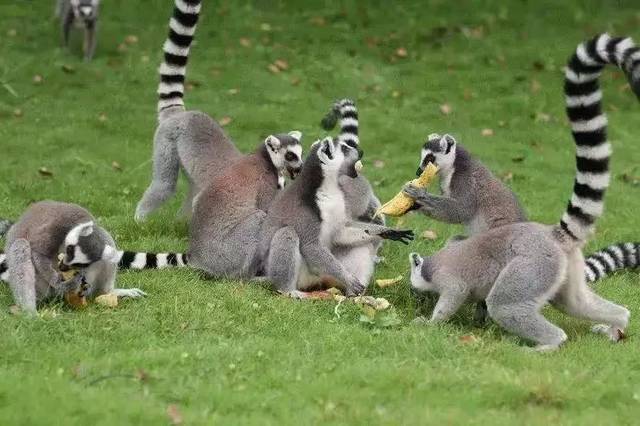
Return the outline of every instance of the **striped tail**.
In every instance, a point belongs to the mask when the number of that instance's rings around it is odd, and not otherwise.
[[[573,193],[560,223],[562,230],[575,241],[585,241],[593,231],[595,222],[603,213],[604,195],[609,183],[609,160],[612,148],[607,140],[607,119],[601,105],[602,93],[599,87],[598,79],[605,65],[612,64],[621,68],[627,76],[635,94],[640,98],[640,50],[630,38],[613,38],[606,34],[601,34],[590,40],[580,44],[568,63],[565,74],[566,111],[571,124],[572,132],[576,145],[576,155],[577,173],[575,179]]]
[[[334,104],[330,112],[325,116],[321,122],[321,126],[326,130],[332,130],[336,125],[339,120],[340,127],[340,133],[338,136],[338,140],[354,147],[359,146],[359,138],[358,133],[359,129],[358,114],[357,108],[354,101],[349,99],[342,99]]]
[[[141,270],[146,269],[161,269],[169,267],[184,267],[188,265],[188,258],[187,254],[177,253],[153,253],[137,252],[123,251],[118,264],[118,269],[122,270],[127,269]]]
[[[6,260],[6,254],[2,252],[0,252],[0,281],[8,282],[8,268]]]
[[[594,253],[585,258],[585,273],[587,282],[594,282],[603,278],[614,272],[624,269],[632,269],[640,267],[640,243],[637,242],[633,243],[620,243],[609,246]]]
[[[158,105],[159,118],[162,119],[162,112],[170,108],[176,108],[183,112],[184,108],[183,96],[187,62],[190,48],[196,28],[201,6],[201,0],[175,0],[175,5],[172,16],[169,22],[169,31],[167,39],[163,45],[164,59],[160,67],[160,81],[158,89],[159,100]]]

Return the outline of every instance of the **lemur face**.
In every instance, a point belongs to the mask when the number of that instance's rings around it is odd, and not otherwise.
[[[357,177],[359,172],[362,168],[362,164],[360,160],[363,154],[362,150],[351,144],[332,139],[330,136],[320,142],[320,146],[317,151],[325,176],[330,174],[337,175],[346,175],[353,178]]]
[[[411,253],[409,256],[411,272],[410,278],[412,289],[419,291],[428,291],[432,289],[432,286],[430,282],[426,280],[422,272],[422,267],[425,260],[417,253]]]
[[[62,262],[62,266],[79,268],[88,266],[98,261],[103,260],[109,261],[115,263],[116,249],[107,245],[98,237],[94,231],[95,224],[91,222],[82,223],[76,226],[69,231],[65,238],[64,245],[64,256]]]
[[[265,144],[269,153],[272,162],[275,168],[280,172],[286,171],[293,180],[301,170],[303,161],[303,150],[300,142],[302,135],[300,131],[292,131],[287,134],[281,134],[271,135],[265,140]]]
[[[437,134],[430,134],[422,149],[421,156],[421,160],[415,175],[420,176],[429,162],[430,162],[437,166],[440,172],[445,172],[451,168],[455,159],[456,147],[456,142],[453,137],[447,134],[441,136]]]
[[[96,17],[99,4],[99,0],[71,0],[71,4],[72,8],[75,18],[80,20],[87,21],[93,21]]]

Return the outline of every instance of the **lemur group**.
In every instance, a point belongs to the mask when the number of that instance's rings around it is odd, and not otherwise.
[[[16,305],[27,313],[35,313],[39,303],[81,288],[85,297],[95,297],[106,293],[135,298],[145,294],[142,290],[114,288],[117,270],[174,267],[196,268],[208,279],[229,278],[270,283],[276,292],[303,299],[308,289],[323,285],[340,287],[347,297],[362,295],[372,279],[384,239],[410,245],[414,232],[386,227],[384,218],[375,214],[381,204],[362,172],[362,150],[358,134],[358,112],[354,100],[344,99],[334,103],[323,123],[328,131],[339,122],[339,135],[315,141],[304,159],[300,132],[295,130],[271,134],[252,153],[242,154],[214,119],[203,112],[186,110],[183,100],[187,62],[201,8],[201,0],[176,0],[160,69],[158,124],[154,137],[152,181],[136,207],[135,221],[143,221],[175,194],[180,171],[187,177],[189,188],[182,210],[190,225],[188,253],[146,253],[119,250],[111,236],[86,209],[74,204],[46,200],[32,204],[21,217],[0,227],[6,237],[5,253],[1,255],[0,278],[9,283]],[[622,339],[631,314],[628,309],[598,296],[589,284],[618,269],[640,266],[640,243],[614,244],[585,258],[582,250],[603,211],[605,192],[610,182],[609,165],[611,146],[607,139],[607,120],[602,108],[598,78],[607,63],[623,70],[635,95],[640,97],[640,50],[630,38],[616,38],[602,33],[578,45],[566,65],[564,87],[567,112],[576,149],[576,176],[568,205],[558,224],[531,223],[514,192],[448,134],[430,134],[421,149],[418,176],[430,163],[437,167],[441,195],[407,184],[402,191],[414,201],[412,210],[440,222],[465,225],[468,235],[452,237],[442,249],[426,257],[413,252],[408,256],[412,289],[439,295],[429,323],[447,321],[466,301],[478,302],[478,310],[504,329],[535,344],[537,350],[555,350],[568,339],[564,331],[540,314],[546,304],[594,323],[593,329],[615,341]],[[62,279],[61,269],[75,269],[81,272],[69,280]],[[71,6],[97,1],[70,1]]]

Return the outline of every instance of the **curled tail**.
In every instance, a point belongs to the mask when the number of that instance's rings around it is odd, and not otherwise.
[[[187,254],[177,253],[152,253],[123,251],[118,264],[118,269],[122,270],[129,269],[139,270],[148,269],[161,269],[169,267],[184,267],[188,265],[188,258]]]
[[[321,126],[326,130],[332,130],[336,125],[339,120],[340,124],[340,133],[338,136],[338,140],[346,143],[354,147],[359,145],[358,129],[359,131],[358,112],[354,101],[349,99],[343,99],[334,103],[333,107],[321,121]]]
[[[566,111],[571,124],[572,132],[576,145],[576,161],[577,169],[572,196],[560,223],[561,227],[565,234],[575,241],[585,241],[592,232],[595,222],[603,213],[604,195],[609,183],[609,160],[612,148],[607,140],[607,119],[601,104],[602,95],[598,81],[605,64],[612,64],[621,68],[625,73],[636,96],[640,97],[640,50],[630,38],[613,38],[606,34],[601,34],[579,45],[568,63],[565,74]]]
[[[633,243],[620,243],[611,245],[592,254],[585,258],[585,273],[587,282],[594,282],[603,278],[616,271],[624,269],[631,269],[640,267],[640,243],[637,242]]]
[[[168,36],[163,46],[164,59],[160,67],[160,81],[158,89],[158,108],[159,120],[163,118],[163,113],[169,109],[183,111],[184,107],[183,97],[187,62],[190,48],[196,28],[201,6],[201,0],[175,0],[175,5],[172,16],[169,22],[169,31]]]

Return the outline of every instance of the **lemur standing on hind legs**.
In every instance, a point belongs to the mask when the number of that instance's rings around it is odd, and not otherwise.
[[[615,64],[624,71],[636,96],[640,97],[640,48],[636,47],[630,38],[613,38],[603,34],[579,45],[569,62],[565,75],[565,90],[567,111],[576,145],[576,159],[577,169],[572,196],[559,224],[545,225],[529,222],[504,225],[459,241],[454,241],[432,256],[423,258],[415,252],[410,255],[412,287],[439,293],[439,298],[430,321],[434,322],[448,320],[467,299],[486,300],[489,316],[506,330],[536,343],[539,350],[557,349],[567,338],[565,332],[544,318],[539,311],[548,302],[571,315],[602,323],[594,327],[593,331],[606,334],[611,340],[618,341],[623,337],[630,315],[629,310],[597,296],[586,284],[584,260],[581,249],[592,232],[597,218],[603,214],[604,195],[610,179],[608,168],[611,148],[606,135],[607,121],[602,109],[598,78],[606,64]]]
[[[6,276],[1,277],[9,283],[16,304],[24,311],[34,314],[38,303],[52,297],[58,297],[71,290],[80,290],[83,277],[88,285],[85,295],[91,297],[109,293],[122,297],[131,297],[136,298],[146,294],[137,288],[127,289],[114,288],[118,261],[123,254],[116,249],[115,243],[107,231],[95,224],[95,220],[88,211],[77,205],[50,201],[41,201],[31,205],[14,225],[9,228],[6,240]],[[67,281],[63,281],[57,267],[59,253],[65,253],[61,264],[67,267],[80,268],[82,273]]]
[[[74,24],[84,29],[84,34],[83,51],[85,60],[90,61],[94,55],[97,43],[97,30],[100,0],[58,0],[56,7],[56,15],[61,19],[63,35],[63,42],[65,47],[69,46],[71,28]]]
[[[357,179],[362,151],[351,144],[327,138],[314,144],[298,178],[280,193],[271,205],[261,229],[258,248],[249,268],[249,272],[256,276],[258,270],[263,270],[265,278],[270,281],[278,292],[300,298],[305,297],[303,290],[308,281],[304,277],[308,275],[331,276],[345,287],[345,293],[349,296],[361,294],[365,289],[365,284],[346,267],[333,253],[335,247],[355,247],[375,243],[385,239],[395,240],[405,243],[413,239],[413,231],[394,230],[381,225],[349,220],[345,200],[339,181],[343,174]]]
[[[179,172],[183,171],[189,182],[189,191],[181,209],[182,215],[191,217],[194,197],[215,177],[223,173],[241,161],[247,161],[215,120],[202,112],[185,110],[183,98],[187,62],[201,7],[201,0],[175,0],[175,6],[169,24],[169,35],[163,46],[164,60],[160,67],[158,114],[159,124],[154,135],[153,166],[153,179],[137,206],[135,215],[136,221],[141,221],[158,208],[175,193]],[[278,175],[278,185],[283,186],[286,171],[293,177],[302,163],[301,132],[293,131],[286,134],[269,135],[263,143],[269,158]]]

